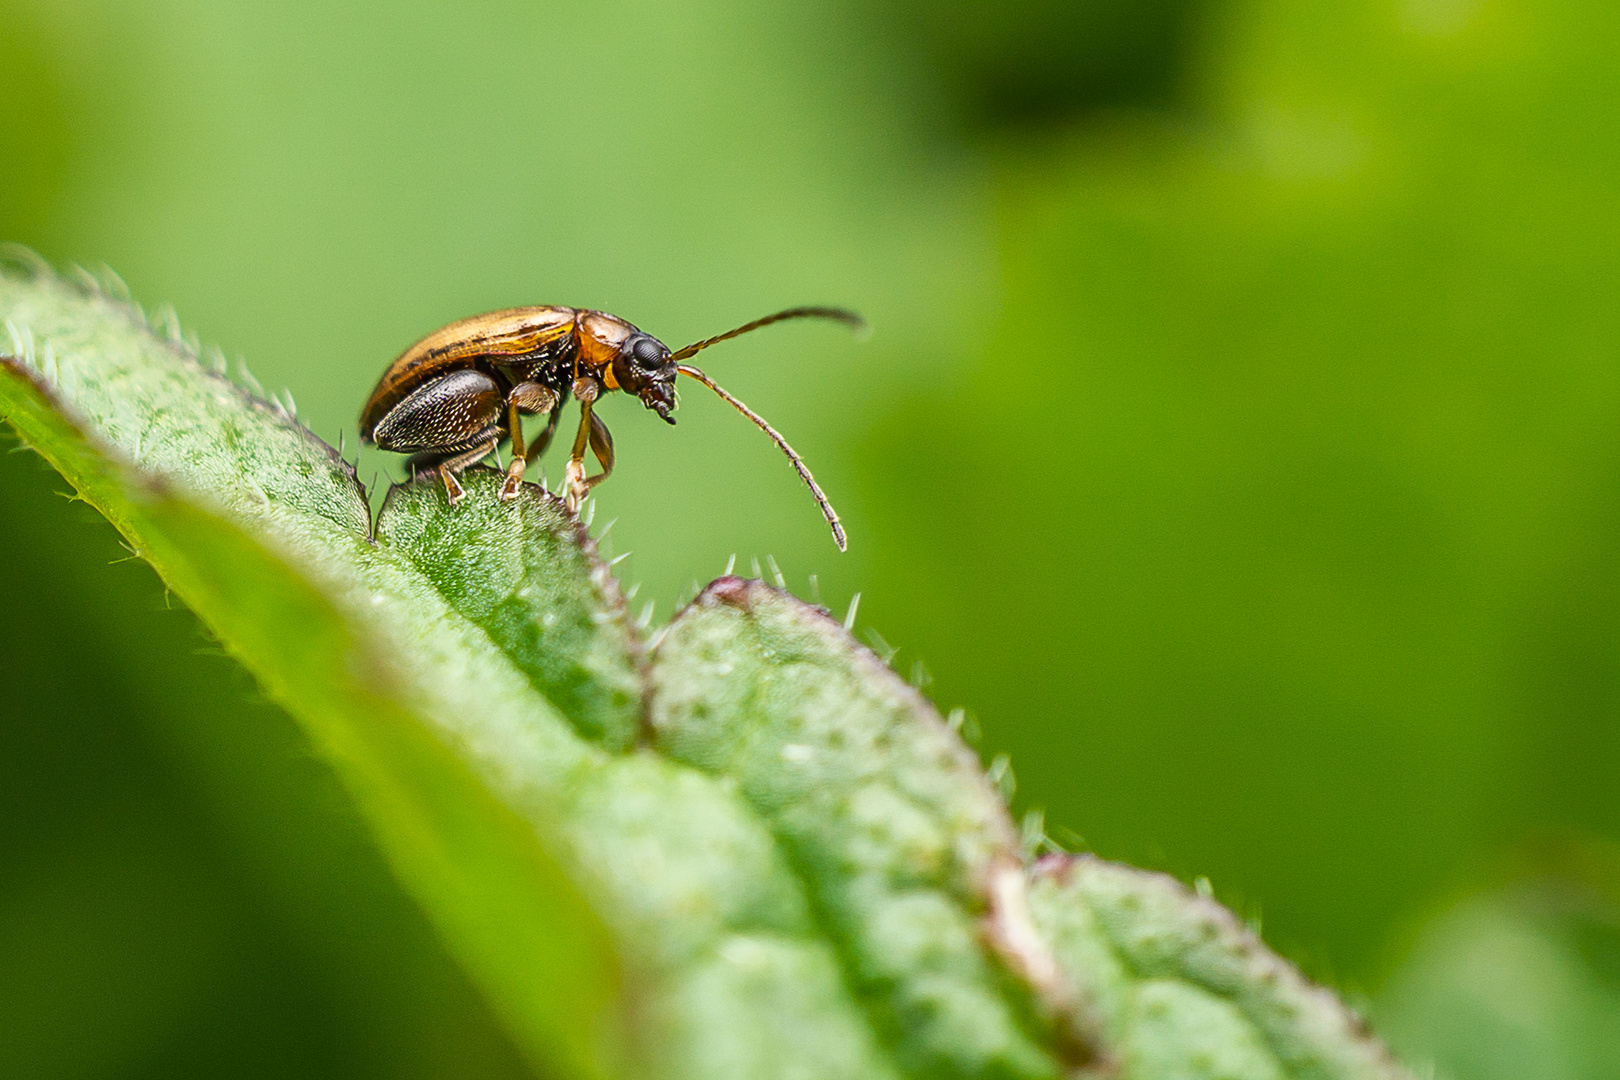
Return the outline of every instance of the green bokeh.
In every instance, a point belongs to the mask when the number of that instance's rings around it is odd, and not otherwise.
[[[1615,727],[1616,481],[1620,476],[1620,324],[1616,124],[1606,103],[1620,87],[1606,50],[1618,28],[1567,12],[1495,5],[1439,27],[1377,11],[1287,19],[1265,7],[1227,13],[1182,119],[1121,115],[998,157],[1005,306],[975,375],[897,412],[868,444],[885,490],[871,618],[907,631],[937,672],[943,699],[970,702],[1049,815],[1103,850],[1211,876],[1223,893],[1259,910],[1274,937],[1346,977],[1365,978],[1378,932],[1531,823],[1620,830],[1620,736]]]
[[[344,4],[0,0],[0,232],[59,260],[104,261],[275,387],[291,387],[310,426],[335,442],[387,360],[425,331],[469,312],[533,301],[603,306],[678,344],[792,302],[859,306],[876,327],[865,343],[820,326],[785,327],[707,353],[708,368],[797,443],[847,519],[853,547],[841,558],[784,462],[740,419],[690,389],[674,430],[625,400],[610,403],[621,468],[599,496],[625,578],[666,616],[689,583],[767,553],[839,612],[860,589],[863,618],[932,672],[939,701],[977,714],[987,753],[1010,752],[1024,805],[1108,855],[1201,876],[1315,972],[1374,993],[1405,954],[1415,922],[1473,883],[1498,847],[1541,827],[1620,836],[1620,125],[1619,19],[1604,6],[1532,0],[1389,0],[1359,3],[749,3]],[[3,722],[6,790],[0,906],[40,912],[35,955],[104,1022],[96,1054],[61,1051],[41,1076],[181,1074],[184,1047],[234,1047],[309,1047],[303,1074],[453,1075],[435,1062],[482,1053],[490,1076],[516,1061],[281,718],[217,658],[138,566],[104,567],[110,542],[23,457],[0,469],[0,589],[12,634]],[[357,874],[353,903],[333,902],[332,861]],[[133,971],[152,975],[138,1008],[112,990]],[[396,951],[419,975],[374,974]]]
[[[1376,1009],[1375,1020],[1394,1045],[1435,1063],[1439,1075],[1484,1080],[1608,1080],[1620,1059],[1620,847],[1575,834],[1548,834],[1519,846],[1498,870],[1501,878],[1493,887],[1452,904],[1421,927]]]

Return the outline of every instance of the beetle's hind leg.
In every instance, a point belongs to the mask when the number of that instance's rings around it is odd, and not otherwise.
[[[498,446],[499,436],[497,435],[486,442],[443,459],[437,466],[438,475],[445,488],[449,505],[453,507],[460,503],[466,494],[457,475],[464,469],[493,453]]]
[[[378,448],[413,454],[409,466],[413,475],[436,467],[452,507],[465,496],[457,477],[461,470],[494,452],[506,432],[500,421],[504,400],[497,381],[482,371],[467,368],[426,381],[387,411],[370,433]]]
[[[440,464],[449,456],[441,451],[424,451],[412,455],[406,459],[405,468],[407,477],[411,480],[415,480],[425,474],[435,472]]]

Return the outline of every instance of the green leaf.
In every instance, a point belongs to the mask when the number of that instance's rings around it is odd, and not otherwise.
[[[1036,929],[1051,941],[1067,988],[1100,1024],[1123,1077],[1134,1078],[1296,1078],[1300,1080],[1391,1080],[1409,1075],[1330,992],[1311,985],[1214,900],[1192,893],[1165,875],[1140,871],[1087,856],[1057,855],[1041,860],[1032,871],[1029,904]]]
[[[734,779],[805,879],[819,921],[844,958],[855,986],[909,1074],[1042,1077],[1059,1071],[1038,1024],[1006,991],[1005,978],[980,943],[980,926],[989,909],[990,880],[1000,871],[1020,864],[1019,842],[1004,807],[971,755],[925,701],[865,651],[853,648],[841,624],[763,584],[722,577],[674,621],[659,651],[653,720],[660,748],[674,758]]]
[[[534,689],[558,706],[583,736],[612,749],[625,749],[637,738],[642,706],[641,644],[624,617],[622,601],[606,568],[598,561],[587,533],[556,499],[535,498],[532,490],[513,507],[494,498],[468,499],[452,516],[441,513],[442,494],[433,484],[394,487],[377,522],[379,546],[397,550],[431,580],[455,611],[485,631],[527,678]],[[488,478],[474,473],[473,482],[487,485]]]
[[[586,1075],[640,1060],[670,1076],[763,1075],[790,1062],[806,1076],[886,1075],[888,1068],[844,989],[836,957],[810,921],[800,885],[761,826],[727,786],[644,753],[625,753],[641,717],[640,653],[613,583],[558,502],[534,487],[510,504],[494,498],[499,477],[485,470],[468,475],[465,508],[450,512],[433,486],[397,488],[371,532],[354,471],[286,414],[203,367],[177,328],[161,341],[126,301],[31,265],[0,280],[0,303],[18,356],[0,383],[0,411],[113,522],[308,731],[349,785],[403,879],[539,1064]]]
[[[1342,1049],[1349,1014],[1247,938],[1232,947],[1256,962],[1221,966],[1204,937],[1171,934],[1179,899],[1139,912],[1165,885],[1130,871],[1037,873],[1031,893],[1023,847],[997,791],[938,712],[823,613],[763,584],[722,577],[671,623],[649,654],[581,523],[540,487],[502,503],[499,472],[470,470],[465,502],[453,510],[432,482],[395,487],[373,524],[352,467],[296,423],[290,409],[248,393],[205,365],[169,315],[161,337],[112,284],[65,282],[35,263],[0,274],[0,307],[15,356],[0,365],[0,414],[110,520],[302,726],[345,783],[400,877],[538,1066],[554,1076],[647,1075],[682,1080],[881,1077],[1052,1078],[1125,1064],[1130,1076],[1354,1077],[1399,1075]],[[1201,901],[1197,917],[1226,934],[1231,917]]]
[[[295,715],[348,783],[387,854],[532,1055],[566,1062],[582,1076],[600,1071],[601,1046],[614,1026],[615,966],[610,940],[539,834],[499,797],[475,757],[448,742],[448,714],[491,658],[468,647],[453,654],[445,637],[458,631],[433,589],[370,543],[365,503],[350,467],[282,414],[201,367],[178,342],[159,340],[125,303],[97,291],[75,289],[38,267],[0,277],[0,307],[18,357],[0,368],[0,413],[111,521],[274,696]],[[477,701],[479,715],[515,727],[536,706],[490,677]]]

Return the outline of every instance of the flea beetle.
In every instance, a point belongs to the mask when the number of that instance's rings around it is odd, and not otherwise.
[[[605,391],[621,390],[634,395],[671,425],[677,400],[673,384],[678,373],[701,382],[754,423],[781,449],[813,494],[841,551],[847,546],[845,533],[833,508],[802,459],[776,430],[702,371],[683,362],[709,346],[782,320],[823,317],[861,328],[859,315],[831,307],[800,307],[778,312],[675,351],[621,318],[599,311],[559,306],[534,306],[499,311],[460,320],[425,336],[391,364],[368,399],[360,419],[360,437],[382,449],[410,454],[412,471],[436,469],[452,507],[465,496],[456,474],[494,452],[503,438],[512,440],[512,457],[499,497],[505,501],[518,496],[525,468],[549,447],[570,394],[580,403],[581,419],[564,473],[568,503],[576,510],[587,492],[613,472],[614,456],[611,434],[592,406]],[[548,413],[544,429],[526,446],[520,417]],[[583,459],[588,445],[601,466],[601,473],[588,477]]]

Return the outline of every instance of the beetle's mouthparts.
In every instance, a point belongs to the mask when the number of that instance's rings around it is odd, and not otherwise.
[[[666,422],[672,425],[677,422],[671,414],[677,403],[676,393],[672,382],[655,381],[649,382],[639,395],[645,406],[654,411]]]

